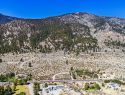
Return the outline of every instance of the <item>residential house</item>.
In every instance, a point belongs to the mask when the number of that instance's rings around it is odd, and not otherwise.
[[[119,84],[113,82],[109,82],[105,87],[107,88],[111,88],[113,90],[117,90],[121,88]]]

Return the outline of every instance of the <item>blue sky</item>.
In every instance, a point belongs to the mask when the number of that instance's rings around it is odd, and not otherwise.
[[[47,17],[60,15],[68,13],[81,12],[85,12],[90,13],[101,16],[105,16],[116,17],[125,18],[125,0],[0,0],[0,13],[11,16],[22,18],[31,18],[35,19],[39,18],[43,18]]]

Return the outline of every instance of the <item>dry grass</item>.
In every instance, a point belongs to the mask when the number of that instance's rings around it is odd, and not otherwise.
[[[19,94],[21,92],[25,92],[27,94],[25,95],[30,95],[29,90],[26,85],[18,85],[16,86],[16,90],[14,94],[14,95]]]

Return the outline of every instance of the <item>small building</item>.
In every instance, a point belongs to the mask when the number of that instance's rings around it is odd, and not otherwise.
[[[100,71],[99,74],[99,78],[109,78],[114,77],[114,73],[113,75],[112,71],[104,70],[106,71]]]
[[[59,89],[60,87],[60,89],[64,88],[64,85],[48,85],[50,86],[46,87],[46,89],[53,90]]]
[[[14,78],[22,79],[27,78],[27,75],[22,74],[18,74],[14,76],[16,77]]]
[[[120,89],[120,85],[116,83],[112,82],[110,82],[104,87],[108,88],[112,88],[110,89],[115,90]]]
[[[89,88],[93,88],[94,86],[94,84],[90,84],[89,87]]]
[[[113,74],[112,71],[110,71],[104,70],[106,71],[101,71],[98,73],[103,74],[109,74],[109,75]]]

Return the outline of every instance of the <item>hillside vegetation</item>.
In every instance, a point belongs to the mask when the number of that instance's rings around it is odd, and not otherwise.
[[[0,41],[1,39],[0,46],[0,53],[14,52],[19,53],[26,51],[34,51],[38,50],[41,52],[45,53],[49,53],[53,51],[61,50],[79,52],[85,52],[89,50],[92,50],[93,52],[101,50],[99,46],[105,45],[103,47],[109,46],[107,44],[103,44],[108,37],[109,35],[113,40],[114,41],[118,41],[118,39],[117,34],[121,36],[121,40],[124,40],[125,28],[125,19],[117,18],[106,17],[102,17],[87,13],[77,12],[78,13],[66,14],[59,16],[51,17],[43,19],[21,19],[12,21],[7,23],[0,26]],[[122,45],[124,45],[124,41],[120,41]],[[114,34],[113,35],[109,33],[110,31]],[[106,33],[108,34],[106,36],[105,33]],[[101,43],[98,42],[101,41]]]

